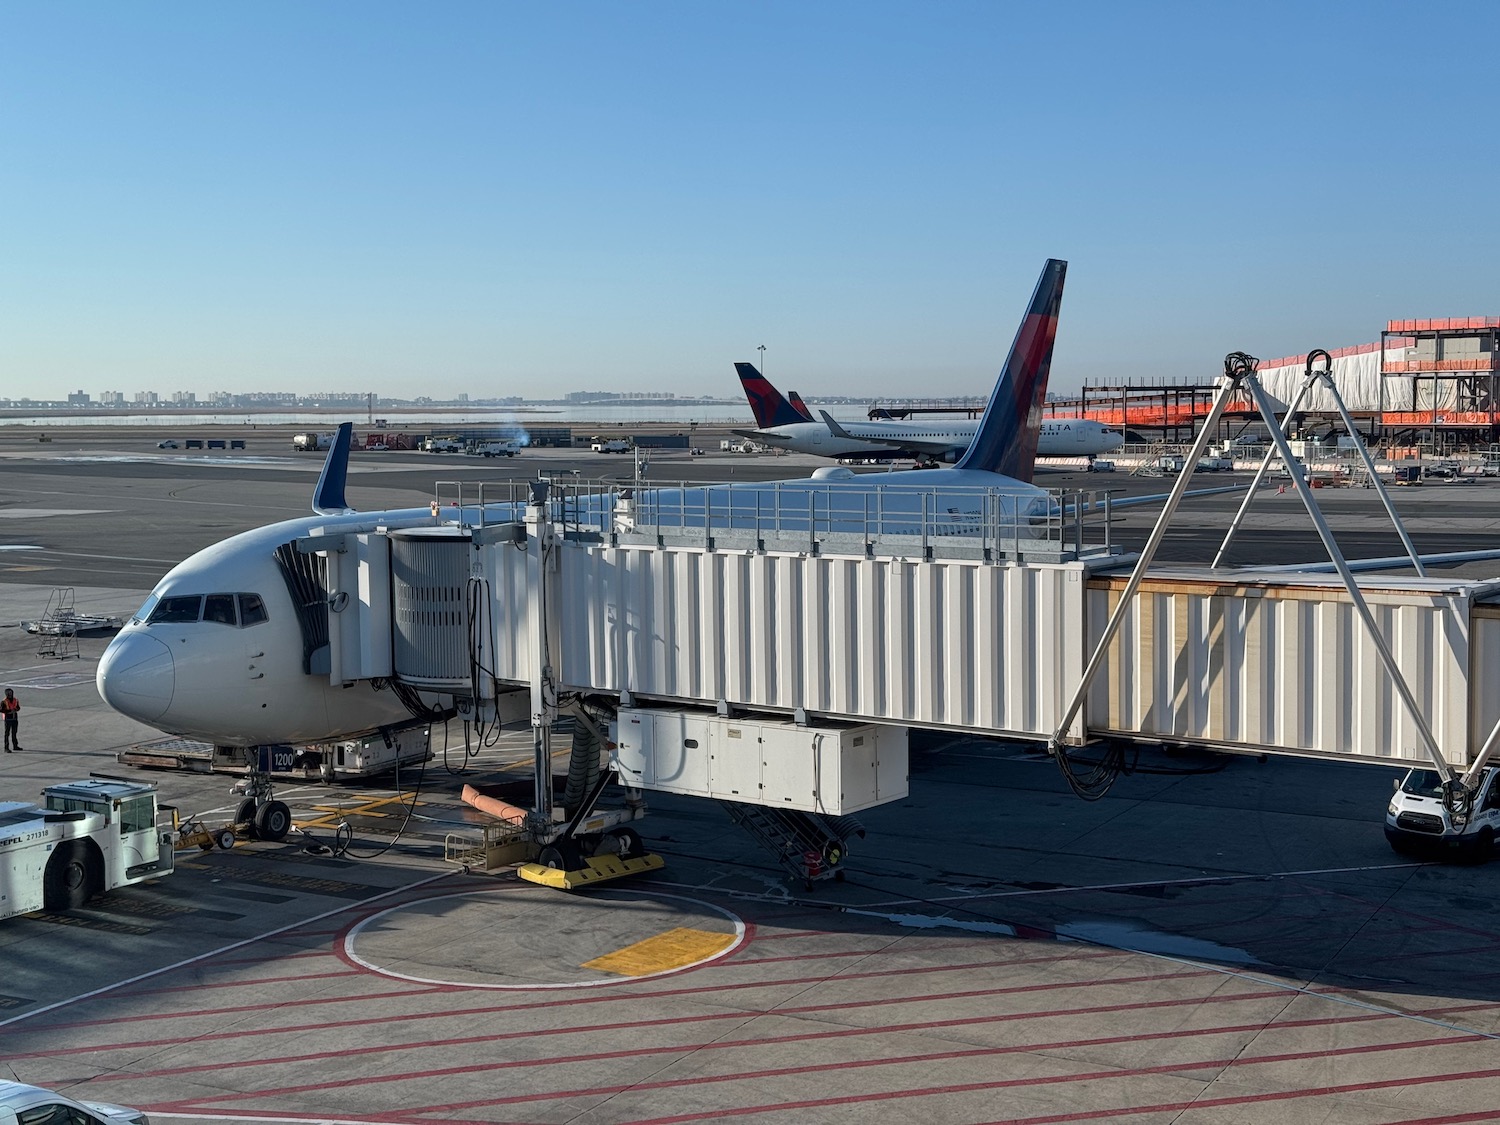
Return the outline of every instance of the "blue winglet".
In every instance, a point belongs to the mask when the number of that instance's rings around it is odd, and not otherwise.
[[[316,486],[311,508],[318,515],[344,514],[354,511],[346,502],[345,491],[349,455],[352,442],[352,423],[347,422],[340,424]]]

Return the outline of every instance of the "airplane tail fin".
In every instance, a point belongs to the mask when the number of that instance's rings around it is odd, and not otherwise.
[[[317,515],[330,515],[347,513],[354,510],[348,506],[345,497],[345,488],[349,455],[352,442],[352,423],[346,422],[340,424],[316,486],[311,508]]]
[[[988,471],[1029,482],[1032,478],[1067,264],[1057,259],[1048,259],[971,445],[954,468]]]
[[[758,427],[764,429],[808,420],[799,414],[787,400],[765,378],[753,364],[746,362],[736,362],[734,366],[741,381]]]
[[[790,391],[787,396],[790,404],[793,408],[804,420],[811,421],[815,420],[809,409],[796,391]]]

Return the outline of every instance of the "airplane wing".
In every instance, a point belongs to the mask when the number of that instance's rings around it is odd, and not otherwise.
[[[1111,511],[1118,509],[1163,502],[1169,497],[1170,493],[1158,493],[1140,496],[1112,498],[1109,505]],[[1183,495],[1183,499],[1196,498],[1220,494],[1244,491],[1249,485],[1239,484],[1187,491]],[[1102,511],[1106,505],[1101,501],[1093,501],[1077,505],[1065,505],[1063,510],[1070,514],[1075,510],[1083,512]]]
[[[825,409],[819,412],[825,424],[834,436],[846,440],[897,450],[928,454],[934,456],[942,456],[961,448],[950,441],[943,441],[907,438],[885,438],[851,434],[834,419]]]
[[[784,445],[789,443],[791,439],[785,435],[758,430],[732,429],[729,431],[735,435],[748,438],[755,441],[770,444],[779,443]]]

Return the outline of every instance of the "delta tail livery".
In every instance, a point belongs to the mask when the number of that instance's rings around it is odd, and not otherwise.
[[[330,452],[313,499],[313,515],[247,531],[198,552],[171,570],[107,648],[98,666],[97,689],[113,709],[166,732],[229,746],[333,741],[407,723],[454,708],[453,697],[417,691],[389,676],[332,683],[330,637],[342,606],[333,598],[317,543],[333,541],[374,554],[390,535],[451,536],[463,526],[521,523],[527,509],[519,504],[356,512],[344,498],[350,427],[346,422]],[[567,511],[621,529],[647,524],[705,527],[762,527],[763,512],[778,512],[778,529],[835,532],[869,530],[870,512],[879,511],[883,533],[910,534],[919,527],[944,535],[977,535],[1000,520],[1024,537],[1056,516],[1056,501],[1030,483],[1066,265],[1049,260],[988,404],[962,459],[955,466],[860,475],[838,465],[818,469],[810,479],[598,493]]]

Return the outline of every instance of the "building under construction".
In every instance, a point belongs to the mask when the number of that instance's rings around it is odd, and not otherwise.
[[[1347,408],[1366,438],[1388,446],[1419,446],[1442,450],[1484,447],[1500,441],[1500,316],[1389,320],[1378,342],[1331,350],[1332,377]],[[1114,381],[1087,382],[1076,396],[1048,401],[1048,418],[1085,418],[1125,430],[1141,441],[1189,441],[1210,410],[1217,383]],[[1263,386],[1283,410],[1302,383],[1307,356],[1301,355],[1262,360],[1258,369]],[[1294,429],[1311,436],[1342,428],[1331,395],[1320,388],[1309,393]],[[1231,404],[1220,425],[1227,441],[1252,426],[1255,413],[1249,401]],[[933,407],[885,404],[881,416],[896,417],[939,412]]]

